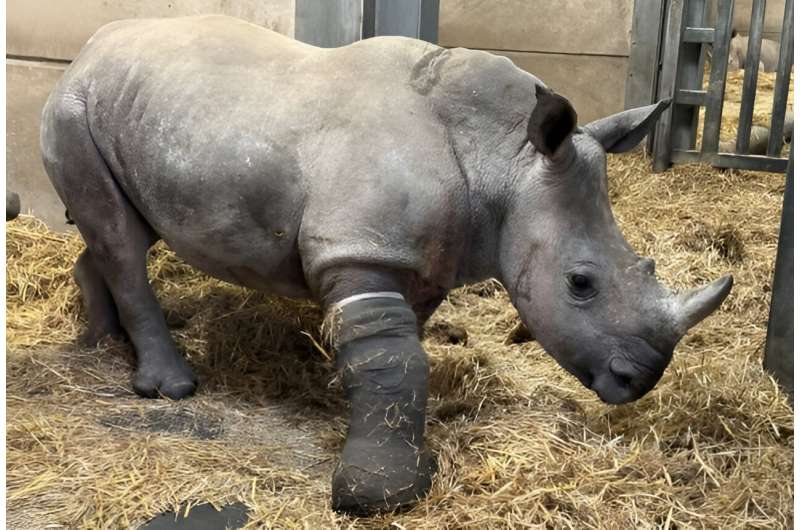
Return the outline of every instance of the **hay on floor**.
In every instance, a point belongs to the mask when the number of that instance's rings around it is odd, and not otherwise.
[[[112,342],[94,350],[78,350],[72,343],[82,328],[79,299],[70,272],[82,245],[76,235],[49,232],[40,222],[24,217],[7,225],[7,492],[9,525],[21,529],[57,524],[70,528],[128,528],[186,502],[222,504],[238,500],[252,508],[251,528],[789,528],[793,522],[793,414],[787,400],[761,365],[784,180],[783,175],[682,166],[654,175],[641,152],[609,158],[610,197],[624,234],[638,253],[656,258],[658,276],[674,287],[686,288],[731,272],[737,283],[720,310],[686,336],[656,390],[634,404],[606,407],[546,355],[536,342],[505,343],[519,321],[504,292],[493,283],[454,291],[434,317],[431,325],[451,324],[468,330],[466,344],[432,333],[424,342],[433,362],[427,440],[439,457],[439,471],[429,498],[407,513],[361,520],[337,515],[329,510],[329,476],[346,429],[346,410],[328,353],[319,349],[320,312],[312,303],[281,300],[215,281],[185,266],[160,244],[151,252],[151,279],[172,323],[175,339],[202,378],[199,395],[183,402],[141,400],[131,393],[129,379],[133,358],[129,346]]]

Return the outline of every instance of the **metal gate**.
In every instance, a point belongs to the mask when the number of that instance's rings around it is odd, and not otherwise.
[[[706,0],[669,0],[664,12],[659,78],[657,82],[657,99],[672,98],[673,104],[663,115],[657,126],[652,143],[653,169],[661,172],[674,163],[705,162],[717,167],[783,172],[787,170],[787,158],[782,158],[783,131],[793,58],[793,0],[786,0],[780,41],[779,56],[774,89],[772,115],[766,156],[748,154],[760,56],[766,0],[753,0],[751,19],[736,143],[734,153],[721,153],[719,147],[734,5],[734,0],[716,0],[716,24],[712,27],[709,22],[713,15]],[[700,107],[705,108],[701,147],[697,149],[698,120]],[[707,50],[711,51],[709,83],[703,88],[704,72]]]

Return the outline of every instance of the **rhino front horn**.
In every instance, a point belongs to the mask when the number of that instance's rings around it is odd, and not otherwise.
[[[705,286],[690,290],[677,296],[676,307],[678,328],[682,334],[705,318],[718,308],[730,292],[733,284],[733,277],[728,274]]]

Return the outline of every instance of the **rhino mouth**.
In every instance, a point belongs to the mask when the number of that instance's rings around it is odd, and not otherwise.
[[[583,386],[595,392],[600,400],[608,404],[622,404],[638,400],[650,391],[660,379],[671,358],[671,352],[666,354],[655,348],[643,339],[637,338],[631,341],[625,341],[625,349],[617,347],[612,349],[607,361],[587,370],[571,364],[560,363],[565,369],[579,380]]]
[[[627,352],[618,351],[611,355],[608,361],[600,371],[592,376],[591,388],[603,402],[610,404],[621,404],[631,402],[639,399],[653,389],[662,376],[672,356],[672,352],[664,353],[650,345],[647,341],[637,338],[635,342],[635,348],[629,348]]]

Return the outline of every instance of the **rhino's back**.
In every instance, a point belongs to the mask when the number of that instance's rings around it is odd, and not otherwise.
[[[372,262],[422,270],[425,276],[453,275],[448,243],[442,239],[459,233],[460,218],[466,215],[461,177],[448,149],[446,136],[425,96],[430,87],[413,83],[426,56],[436,55],[441,48],[407,38],[378,38],[331,50],[315,48],[239,20],[226,17],[208,16],[116,22],[103,28],[87,43],[50,100],[82,100],[94,142],[129,200],[164,240],[191,264],[224,279],[293,296],[308,292],[303,277],[344,260]]]

